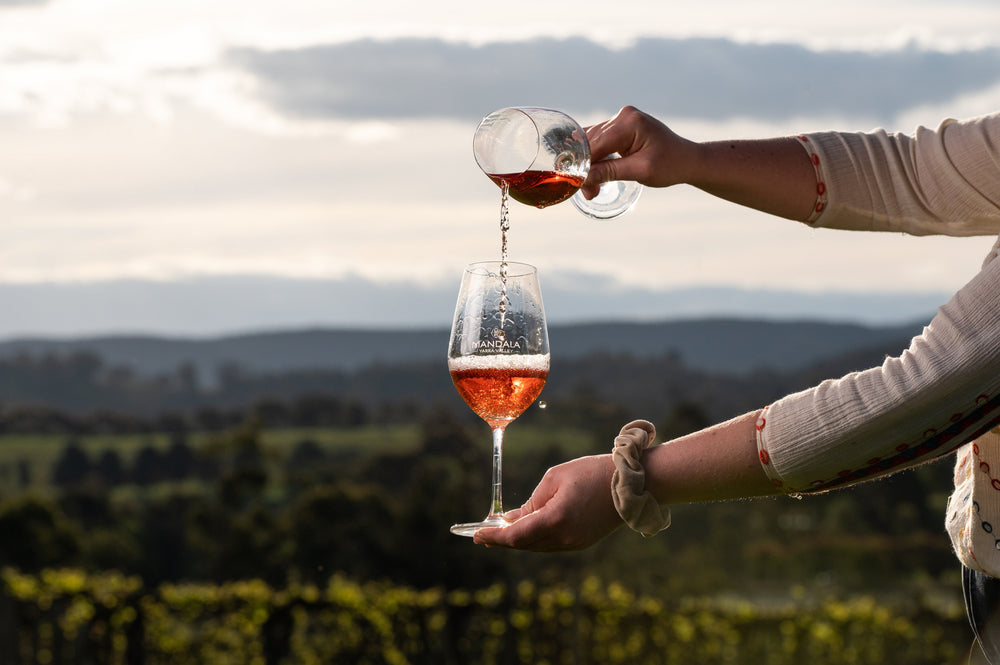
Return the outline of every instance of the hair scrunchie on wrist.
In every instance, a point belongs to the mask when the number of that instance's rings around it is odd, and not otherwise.
[[[650,422],[643,420],[636,420],[624,426],[614,442],[612,457],[615,468],[611,484],[612,496],[616,510],[629,527],[647,538],[668,527],[671,521],[669,507],[658,503],[654,497],[645,489],[645,471],[641,461],[642,452],[650,446],[655,437],[655,428]]]

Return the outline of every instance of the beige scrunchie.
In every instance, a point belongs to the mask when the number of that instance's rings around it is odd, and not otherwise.
[[[642,452],[651,445],[655,437],[655,428],[650,422],[643,420],[636,420],[624,426],[614,442],[612,457],[616,469],[613,475],[611,486],[614,504],[619,514],[629,527],[646,537],[650,537],[669,526],[671,521],[669,506],[658,504],[656,500],[645,488],[645,471],[641,461]]]

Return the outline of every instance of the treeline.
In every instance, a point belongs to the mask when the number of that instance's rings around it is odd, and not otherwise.
[[[850,589],[895,587],[952,580],[957,567],[939,515],[950,487],[950,463],[944,461],[850,490],[796,500],[786,498],[673,507],[674,525],[661,537],[645,540],[623,529],[587,552],[550,557],[480,548],[449,533],[447,526],[485,513],[490,479],[488,432],[455,393],[443,365],[371,368],[346,374],[319,372],[265,378],[231,370],[212,392],[180,380],[123,378],[92,359],[11,360],[6,366],[37,375],[32,389],[45,394],[43,376],[77,377],[80,386],[104,386],[106,402],[87,402],[94,410],[73,410],[16,399],[8,377],[0,415],[0,432],[53,432],[65,435],[65,445],[47,473],[53,486],[37,488],[22,464],[6,469],[0,492],[0,563],[29,573],[52,567],[121,571],[153,586],[169,582],[227,583],[254,577],[278,588],[294,583],[323,583],[335,571],[358,581],[383,581],[420,588],[474,588],[499,581],[547,584],[584,571],[654,594],[676,595],[739,588],[742,592],[786,587],[791,579]],[[529,409],[514,426],[535,431],[536,444],[505,460],[504,483],[508,507],[521,504],[547,468],[580,454],[606,451],[622,424],[639,416],[655,421],[661,440],[678,436],[761,404],[815,379],[810,374],[726,376],[691,371],[675,356],[642,359],[609,355],[559,363],[542,395],[548,407]],[[353,431],[396,423],[419,424],[417,440],[406,450],[372,452],[350,442]],[[190,409],[128,409],[130,402],[110,400],[131,384],[201,395]],[[337,428],[349,443],[332,452],[305,438],[278,451],[262,445],[262,431],[300,426]],[[145,446],[127,458],[119,450],[81,447],[80,436],[115,432],[167,432],[170,444]],[[581,433],[570,448],[555,432],[569,425]],[[207,443],[191,444],[193,434],[210,434]],[[60,394],[85,395],[79,387]]]
[[[126,366],[108,366],[98,355],[82,351],[66,354],[18,355],[0,360],[0,431],[78,431],[124,430],[218,429],[242,420],[250,408],[266,409],[265,420],[278,424],[303,425],[321,420],[332,424],[412,421],[420,411],[437,403],[454,403],[455,395],[444,361],[371,365],[351,371],[325,369],[254,372],[230,363],[216,368],[212,381],[198,380],[210,369],[183,363],[173,371],[152,376],[139,373]],[[881,363],[885,350],[875,348],[794,372],[712,373],[689,368],[678,355],[636,356],[624,353],[597,353],[584,357],[556,359],[542,398],[556,401],[582,397],[626,406],[632,412],[653,419],[686,401],[701,404],[711,419],[727,418],[825,378]]]
[[[666,533],[647,540],[623,528],[588,551],[554,556],[481,548],[448,532],[449,525],[481,516],[487,510],[491,455],[487,427],[459,400],[442,362],[399,366],[371,366],[353,372],[303,371],[263,375],[228,366],[206,387],[189,366],[156,378],[106,366],[94,355],[74,354],[0,360],[0,435],[55,433],[63,443],[39,482],[26,459],[0,469],[0,622],[0,662],[243,662],[241,653],[254,662],[706,662],[951,662],[966,629],[964,619],[922,598],[956,599],[958,569],[940,515],[951,484],[950,459],[825,496],[672,506],[673,524]],[[791,374],[716,375],[692,370],[673,354],[650,358],[602,353],[554,365],[540,408],[529,409],[513,427],[532,437],[533,445],[505,455],[504,492],[508,508],[523,503],[547,468],[583,453],[606,452],[622,424],[640,416],[653,420],[663,441],[756,407],[823,378],[878,363],[882,353],[876,350]],[[792,585],[803,585],[809,598],[865,592],[906,595],[908,610],[867,601],[854,606],[805,602],[791,609],[727,605],[718,597],[786,598]],[[266,431],[331,427],[341,441],[327,448],[306,436],[278,448],[264,445]],[[367,450],[361,433],[416,425],[414,442],[404,448]],[[95,446],[95,439],[124,433],[167,435],[128,454],[114,445]],[[584,591],[589,578],[608,581],[591,599]],[[683,605],[694,595],[713,595],[708,605]]]
[[[433,395],[441,395],[450,384],[447,371],[438,366],[436,372],[426,367],[373,368],[356,372],[328,370],[298,371],[269,375],[252,374],[231,363],[217,368],[215,379],[206,386],[197,379],[200,370],[189,364],[181,364],[175,371],[152,376],[140,374],[127,366],[108,366],[95,353],[75,352],[67,354],[19,355],[0,359],[0,403],[6,406],[0,427],[24,431],[44,425],[44,421],[62,419],[65,427],[86,427],[89,418],[94,427],[176,429],[178,423],[192,429],[214,429],[232,424],[233,415],[242,420],[248,407],[257,402],[296,403],[279,414],[284,418],[304,422],[321,420],[340,425],[344,419],[367,420],[374,411],[385,414],[410,403],[402,418],[412,417],[414,404],[427,404],[419,384],[439,373]]]
[[[488,446],[476,444],[460,423],[446,413],[428,414],[416,451],[371,454],[357,446],[335,454],[306,439],[283,452],[264,449],[255,423],[223,432],[194,448],[178,435],[166,448],[142,447],[128,462],[113,448],[91,455],[70,439],[50,470],[53,487],[27,490],[7,485],[0,498],[0,564],[31,572],[50,567],[72,566],[94,571],[113,569],[138,576],[150,584],[196,580],[217,583],[256,577],[279,586],[296,579],[320,583],[336,570],[359,579],[394,579],[418,586],[457,586],[476,579],[493,580],[509,564],[447,531],[449,524],[464,519],[485,500],[489,478]],[[525,459],[525,468],[537,469],[540,464]]]
[[[24,491],[8,482],[0,495],[0,563],[28,572],[67,566],[92,571],[112,569],[140,577],[146,584],[191,581],[222,583],[255,577],[277,587],[299,581],[321,583],[336,571],[356,580],[383,581],[419,587],[474,587],[499,580],[547,583],[585,571],[653,592],[680,594],[722,589],[783,586],[791,580],[814,580],[844,588],[878,588],[945,579],[957,569],[938,514],[948,488],[949,466],[942,462],[842,492],[796,500],[786,498],[674,507],[674,525],[662,537],[645,540],[624,529],[585,553],[549,557],[480,548],[448,532],[449,525],[485,514],[490,478],[488,435],[448,410],[431,410],[424,415],[415,447],[374,453],[358,445],[327,450],[307,438],[280,450],[264,448],[255,422],[222,432],[195,447],[176,435],[167,447],[145,446],[127,460],[112,448],[88,452],[70,437],[49,471],[52,488]],[[589,409],[592,441],[574,440],[570,450],[558,436],[546,437],[544,423],[549,411],[568,412],[568,405],[555,404],[519,425],[534,430],[539,443],[506,458],[504,482],[508,507],[521,504],[547,468],[579,454],[605,451],[624,414],[613,410]],[[676,409],[657,424],[660,431],[682,434],[708,422],[698,405]],[[582,402],[574,411],[589,411]]]
[[[249,420],[274,428],[353,427],[410,423],[417,421],[425,408],[409,402],[381,404],[373,407],[357,401],[328,394],[308,394],[286,399],[265,399],[245,405],[228,407],[202,406],[189,411],[170,411],[149,414],[135,413],[109,408],[86,412],[74,412],[46,405],[0,403],[0,434],[47,434],[84,435],[146,433],[162,433],[219,432],[236,427]]]
[[[234,366],[222,367],[211,389],[193,380],[194,369],[187,365],[170,374],[147,378],[124,368],[108,368],[95,355],[76,353],[64,356],[31,357],[26,355],[0,360],[0,433],[85,435],[165,432],[181,437],[190,432],[222,432],[252,421],[262,428],[356,427],[413,423],[443,405],[467,423],[479,422],[461,401],[442,362],[395,366],[377,365],[351,372],[321,370],[256,375]],[[641,359],[623,355],[596,355],[585,359],[563,362],[551,375],[541,398],[549,405],[548,421],[584,427],[620,425],[638,416],[655,420],[673,411],[697,404],[706,423],[758,405],[797,384],[795,377],[756,375],[755,380],[736,376],[715,376],[691,370],[675,356]],[[528,422],[536,415],[530,411],[520,419]]]

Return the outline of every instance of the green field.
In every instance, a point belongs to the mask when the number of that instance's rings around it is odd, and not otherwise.
[[[93,460],[107,450],[114,450],[128,464],[142,448],[149,447],[165,450],[171,445],[171,435],[167,433],[143,433],[139,434],[104,434],[77,436],[58,434],[0,434],[0,483],[8,487],[16,486],[17,466],[25,463],[29,469],[33,487],[41,489],[49,485],[51,469],[69,443],[75,443]],[[278,464],[300,443],[307,440],[314,442],[328,454],[339,456],[359,456],[383,454],[409,454],[418,450],[421,442],[421,430],[417,424],[378,425],[344,428],[299,428],[254,430],[265,457]],[[509,430],[505,443],[505,458],[515,462],[520,457],[543,449],[556,447],[564,451],[567,458],[587,452],[592,438],[591,434],[579,429],[545,427],[518,423]],[[195,450],[207,448],[230,436],[228,432],[194,432],[185,436],[185,442]],[[490,449],[491,441],[488,429],[484,426],[470,429],[470,435],[480,440],[484,454]]]

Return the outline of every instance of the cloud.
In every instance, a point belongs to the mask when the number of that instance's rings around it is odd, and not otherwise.
[[[14,201],[23,202],[32,200],[35,196],[36,192],[32,186],[23,184],[4,177],[1,173],[0,176],[0,199],[8,199]]]
[[[631,102],[664,117],[689,138],[765,135],[826,128],[832,118],[845,129],[865,129],[877,114],[894,114],[885,124],[899,130],[971,109],[992,110],[1000,96],[997,47],[945,53],[911,46],[872,51],[812,50],[788,43],[748,44],[731,39],[649,38],[613,48],[585,39],[537,39],[469,45],[435,39],[348,42],[296,48],[202,48],[201,32],[172,29],[161,40],[130,32],[127,44],[47,36],[0,50],[0,139],[6,161],[0,168],[0,281],[65,282],[135,278],[166,280],[255,272],[292,278],[325,279],[354,274],[379,282],[425,283],[469,260],[498,256],[497,189],[476,167],[471,152],[472,130],[483,113],[510,104],[542,104],[564,108],[582,120]],[[795,289],[863,291],[884,282],[909,292],[957,288],[990,247],[982,240],[873,238],[821,233],[749,213],[688,187],[647,193],[624,223],[596,225],[582,221],[571,205],[538,211],[521,205],[513,213],[512,257],[537,264],[548,275],[577,266],[631,288],[663,289],[715,283],[751,288],[783,288],[795,274]],[[629,306],[647,312],[641,301],[614,295],[602,307]],[[11,13],[24,23],[44,12]],[[15,21],[0,21],[9,34]]]
[[[635,104],[656,113],[716,120],[739,118],[777,119],[818,115],[860,117],[889,121],[912,107],[936,105],[1000,83],[1000,48],[990,47],[954,52],[939,52],[911,45],[888,51],[818,51],[790,43],[749,44],[721,38],[648,38],[617,50],[583,38],[558,39],[540,38],[526,41],[469,45],[434,39],[365,40],[284,50],[234,49],[227,53],[227,61],[255,77],[265,100],[280,112],[297,118],[478,118],[495,108],[519,104],[536,104],[561,108],[580,115],[613,111],[625,104]]]

